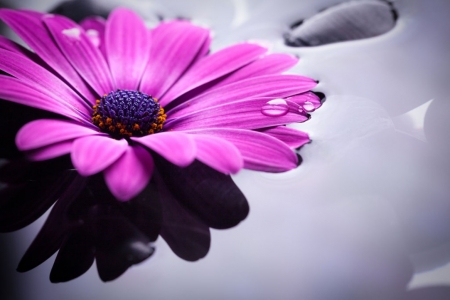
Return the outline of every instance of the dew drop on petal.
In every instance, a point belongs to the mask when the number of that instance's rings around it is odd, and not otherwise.
[[[88,29],[86,32],[86,34],[92,43],[97,47],[99,47],[100,43],[99,31],[92,29]]]
[[[72,28],[70,29],[66,29],[62,31],[62,35],[63,34],[73,39],[77,39],[78,40],[80,39],[81,31],[79,28]]]
[[[287,114],[289,110],[289,107],[287,103],[284,99],[273,99],[264,104],[264,105],[261,109],[261,111],[264,115],[269,116],[282,116]]]
[[[307,112],[311,112],[315,110],[315,108],[314,104],[308,101],[306,101],[302,106],[305,111]]]

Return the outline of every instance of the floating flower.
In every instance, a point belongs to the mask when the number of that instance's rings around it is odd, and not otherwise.
[[[267,49],[256,44],[242,43],[209,54],[210,34],[208,30],[185,21],[164,22],[152,29],[148,29],[140,17],[128,9],[118,8],[112,12],[106,21],[99,18],[89,18],[78,24],[62,16],[29,11],[0,10],[0,18],[16,32],[35,52],[30,51],[4,38],[0,38],[0,69],[5,73],[0,75],[0,98],[58,114],[61,118],[33,120],[21,128],[16,137],[16,146],[32,160],[45,160],[68,154],[79,175],[88,176],[103,172],[106,184],[114,196],[121,201],[127,201],[141,192],[149,182],[155,166],[154,157],[159,156],[179,167],[189,166],[195,159],[225,174],[237,173],[241,168],[272,172],[286,171],[297,167],[297,155],[291,150],[309,141],[308,134],[283,126],[288,123],[306,121],[309,117],[308,112],[320,106],[319,98],[309,91],[317,85],[314,80],[301,76],[280,74],[297,63],[297,58],[282,54],[267,54]]]

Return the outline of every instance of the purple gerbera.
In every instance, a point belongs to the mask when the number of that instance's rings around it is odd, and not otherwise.
[[[210,31],[185,21],[164,22],[149,30],[140,17],[128,9],[118,8],[111,13],[106,21],[100,18],[89,18],[78,24],[62,16],[26,11],[0,10],[0,18],[14,30],[35,52],[30,51],[0,36],[0,88],[0,98],[58,114],[60,119],[41,119],[30,122],[21,128],[16,137],[16,146],[32,160],[45,160],[69,154],[76,170],[83,176],[89,176],[102,172],[112,194],[121,201],[127,201],[141,192],[149,182],[153,172],[155,154],[177,166],[184,167],[197,160],[224,174],[233,174],[244,168],[261,171],[280,172],[296,168],[298,158],[292,149],[309,142],[308,134],[283,126],[288,123],[306,121],[309,117],[308,113],[320,106],[320,98],[310,91],[318,83],[307,77],[280,74],[297,63],[297,58],[283,54],[267,54],[267,49],[256,44],[240,43],[209,55]]]

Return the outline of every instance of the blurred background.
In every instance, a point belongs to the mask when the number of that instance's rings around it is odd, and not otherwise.
[[[212,29],[214,36],[212,51],[237,42],[252,41],[264,44],[273,52],[289,53],[300,57],[299,63],[289,73],[302,74],[320,81],[315,91],[326,94],[326,101],[307,123],[290,125],[309,133],[313,142],[299,150],[304,162],[296,169],[282,174],[268,174],[243,170],[233,178],[250,202],[250,214],[245,221],[230,230],[213,230],[211,249],[205,258],[197,262],[186,262],[176,256],[161,238],[156,243],[156,252],[149,260],[131,268],[117,280],[105,284],[99,280],[95,266],[82,276],[68,283],[51,284],[48,277],[54,257],[30,272],[17,274],[15,268],[45,219],[45,215],[24,230],[0,235],[1,299],[313,299],[372,299],[439,300],[450,299],[450,160],[448,153],[450,143],[450,84],[450,39],[449,2],[445,0],[354,0],[277,0],[194,0],[184,1],[118,0],[40,1],[2,0],[1,7],[32,9],[63,14],[77,21],[92,14],[106,16],[110,10],[119,5],[134,8],[152,27],[161,19],[186,18]],[[380,10],[349,9],[330,13],[331,9],[345,3],[380,3]],[[17,37],[2,24],[2,33],[18,42]],[[387,15],[382,12],[387,8],[393,13]]]

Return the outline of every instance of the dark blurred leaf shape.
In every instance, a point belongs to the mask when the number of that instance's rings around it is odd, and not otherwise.
[[[393,7],[389,2],[381,0],[363,0],[359,1],[351,1],[342,3],[328,8],[314,16],[308,19],[299,21],[294,24],[289,32],[284,35],[285,43],[290,46],[299,47],[316,46],[345,41],[364,39],[381,35],[391,30],[395,25],[397,17],[397,13]]]

